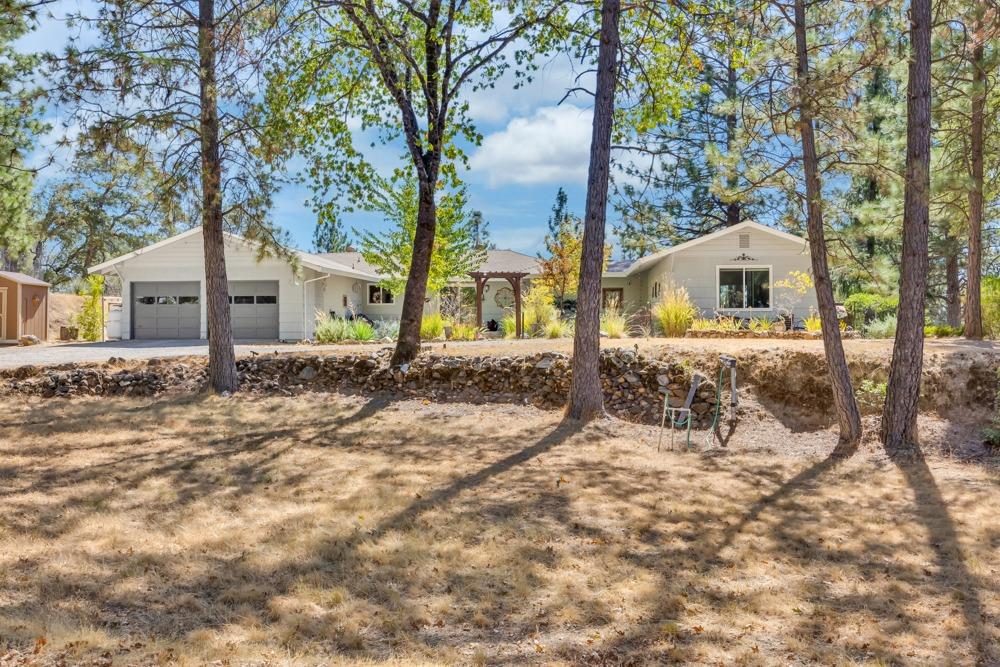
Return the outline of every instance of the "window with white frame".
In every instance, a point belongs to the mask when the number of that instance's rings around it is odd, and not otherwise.
[[[718,267],[718,306],[720,310],[733,309],[771,309],[771,267]]]
[[[368,305],[386,304],[390,304],[394,303],[394,297],[391,291],[376,284],[368,285]]]

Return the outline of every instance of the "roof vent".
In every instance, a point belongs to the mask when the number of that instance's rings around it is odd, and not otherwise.
[[[750,249],[750,234],[746,233],[747,234],[739,234],[739,249]]]

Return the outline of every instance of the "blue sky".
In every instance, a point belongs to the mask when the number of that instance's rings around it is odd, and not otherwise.
[[[564,56],[545,62],[531,83],[515,90],[510,79],[502,79],[494,88],[470,93],[468,99],[473,119],[484,139],[481,145],[468,148],[471,168],[461,175],[468,186],[470,208],[481,210],[489,225],[492,239],[497,246],[533,254],[541,250],[548,216],[559,187],[566,189],[571,210],[582,215],[585,196],[591,118],[590,99],[578,97],[559,103],[574,82],[573,68]],[[306,204],[310,193],[307,185],[288,185],[274,198],[273,221],[289,231],[298,248],[310,249],[316,217]],[[22,50],[58,50],[67,37],[64,25],[58,19],[44,18],[38,29],[21,41]],[[58,110],[52,110],[47,117],[54,127],[36,158],[41,160],[51,152],[49,148],[64,135]],[[345,217],[345,228],[378,229],[387,223],[370,214],[359,213]],[[388,172],[402,146],[382,148],[375,164]],[[66,154],[41,173],[40,182],[59,177]],[[78,0],[64,0],[49,10],[57,17],[80,6]],[[360,136],[356,146],[365,146],[368,142]],[[609,209],[609,224],[615,213]]]

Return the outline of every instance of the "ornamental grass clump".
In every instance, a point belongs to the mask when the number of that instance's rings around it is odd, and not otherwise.
[[[621,311],[616,301],[608,304],[601,316],[600,327],[601,331],[611,338],[623,338],[628,336],[628,325],[627,318]]]
[[[682,286],[667,285],[664,289],[662,299],[652,307],[652,314],[663,335],[667,337],[683,337],[691,326],[698,313],[698,309],[693,303],[686,288]]]
[[[479,331],[475,325],[469,324],[457,323],[452,326],[450,340],[471,341],[476,339]]]
[[[420,335],[421,339],[426,340],[438,339],[444,337],[445,327],[446,323],[442,315],[438,313],[431,313],[423,316],[420,329]]]

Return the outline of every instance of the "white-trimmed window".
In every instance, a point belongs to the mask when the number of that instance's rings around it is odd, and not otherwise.
[[[394,296],[391,291],[376,284],[370,284],[368,287],[368,305],[390,304],[394,303]]]
[[[771,266],[718,266],[717,271],[717,310],[767,310],[771,308]]]

